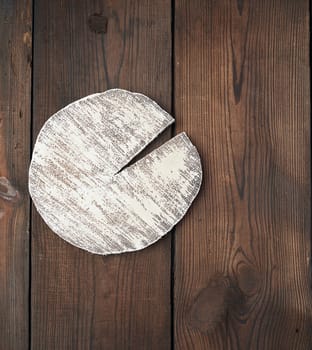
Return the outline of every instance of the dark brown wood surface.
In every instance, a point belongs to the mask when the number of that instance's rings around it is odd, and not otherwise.
[[[258,1],[236,0],[159,0],[58,0],[54,1],[0,0],[0,350],[143,349],[262,349],[312,349],[311,248],[310,109],[309,0],[268,0]],[[203,162],[204,178],[201,192],[183,221],[177,226],[172,245],[170,235],[148,248],[138,252],[106,257],[96,256],[69,245],[49,230],[33,207],[29,219],[28,170],[31,146],[44,122],[56,111],[80,97],[115,87],[142,92],[153,98],[176,118],[175,132],[186,131],[199,150]],[[169,138],[173,130],[168,130],[149,149]]]
[[[293,1],[234,1],[176,0],[175,19],[175,109],[178,130],[185,130],[198,147],[203,160],[204,182],[198,199],[185,219],[177,227],[175,238],[175,349],[312,349],[312,322],[310,266],[311,250],[310,204],[310,118],[309,61],[309,5],[307,0]]]
[[[105,257],[92,255],[66,243],[49,230],[34,209],[32,220],[32,285],[31,304],[32,310],[31,337],[32,349],[169,349],[171,342],[170,276],[171,246],[169,236],[150,248],[134,254],[127,254]],[[128,1],[39,1],[35,1],[34,45],[34,107],[33,116],[34,138],[46,119],[60,108],[73,101],[88,94],[116,87],[142,92],[155,99],[167,110],[171,110],[171,4],[166,0],[155,2],[134,0]]]
[[[28,348],[28,339],[29,331],[28,322],[29,316],[28,312],[29,306],[28,300],[29,286],[29,200],[27,188],[28,179],[27,175],[30,155],[31,79],[31,40],[32,36],[31,27],[32,20],[31,1],[0,1],[0,8],[0,149],[0,349],[11,350]]]

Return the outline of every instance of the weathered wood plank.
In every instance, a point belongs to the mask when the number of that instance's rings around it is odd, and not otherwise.
[[[27,188],[27,179],[30,149],[31,61],[31,10],[32,6],[31,1],[0,1],[0,36],[1,40],[0,55],[0,201],[0,348],[10,350],[28,349],[28,331],[29,255],[29,200]]]
[[[34,210],[33,217],[32,251],[32,349],[160,349],[169,349],[170,343],[170,237],[140,252],[107,257],[95,256],[69,245],[52,233]],[[60,108],[81,97],[110,88],[118,87],[141,92],[149,96],[170,112],[171,96],[171,19],[170,2],[166,0],[155,3],[144,1],[49,1],[40,0],[35,2],[34,73],[34,137],[36,137],[45,120]],[[162,141],[170,135],[169,131],[163,136]]]
[[[204,182],[199,197],[184,220],[178,226],[176,234],[175,283],[175,349],[312,349],[311,290],[310,265],[311,252],[310,191],[310,112],[309,63],[309,5],[307,0],[293,1],[208,1],[200,0],[190,1],[176,0],[175,21],[175,105],[177,129],[186,131],[199,149],[203,163]]]

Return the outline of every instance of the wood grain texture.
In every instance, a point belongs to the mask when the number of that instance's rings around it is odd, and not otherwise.
[[[95,256],[71,246],[52,233],[34,210],[33,217],[32,246],[32,349],[170,349],[170,236],[140,252],[107,257]],[[48,117],[69,103],[89,94],[116,87],[142,92],[155,100],[170,113],[171,103],[171,3],[166,0],[157,2],[132,0],[126,1],[47,1],[40,0],[35,2],[34,24],[35,28],[34,43],[34,121],[34,139]],[[170,130],[163,135],[162,142],[170,135]]]
[[[63,239],[77,247],[96,254],[106,255],[140,250],[156,242],[173,228],[183,217],[198,193],[201,184],[202,176],[200,159],[197,151],[185,133],[181,133],[133,164],[127,166],[133,158],[174,122],[173,118],[156,103],[145,95],[121,89],[110,89],[104,92],[90,95],[72,103],[51,116],[41,129],[36,141],[29,171],[29,191],[38,212],[50,228]]]
[[[176,234],[175,281],[175,349],[312,349],[311,289],[310,264],[311,253],[310,188],[310,106],[309,67],[309,9],[307,0],[293,1],[211,1],[197,0],[193,1],[175,0],[175,114],[178,130],[185,130],[199,150],[203,163],[204,182],[199,197],[184,220],[178,225]]]
[[[31,1],[0,1],[0,36],[1,40],[0,53],[0,199],[0,348],[8,350],[21,350],[28,347],[28,306],[29,280],[28,276],[29,266],[29,235],[28,231],[29,219],[29,203],[27,187],[27,175],[30,153],[30,107],[31,99],[30,95],[31,61],[31,6]]]

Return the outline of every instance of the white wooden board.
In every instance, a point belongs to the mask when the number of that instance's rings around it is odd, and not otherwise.
[[[123,168],[156,137],[175,120],[147,96],[119,89],[113,89],[105,92],[88,96],[69,105],[49,118],[40,131],[34,149],[29,172],[29,190],[36,208],[49,227],[62,238],[72,244],[93,253],[104,255],[142,249],[156,241],[172,229],[175,224],[183,217],[197,194],[201,185],[202,175],[200,159],[197,151],[185,133],[179,134],[131,166]]]

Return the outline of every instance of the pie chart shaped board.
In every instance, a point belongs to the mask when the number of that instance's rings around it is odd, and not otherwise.
[[[202,178],[202,170],[199,154],[185,133],[180,133],[132,165],[128,166],[129,162],[163,131],[174,122],[173,118],[152,100],[144,95],[119,89],[113,89],[105,92],[91,95],[74,102],[51,116],[43,126],[36,140],[29,172],[29,190],[37,211],[49,227],[62,238],[75,246],[93,253],[105,255],[140,250],[154,243],[172,229],[184,216],[200,189]]]

